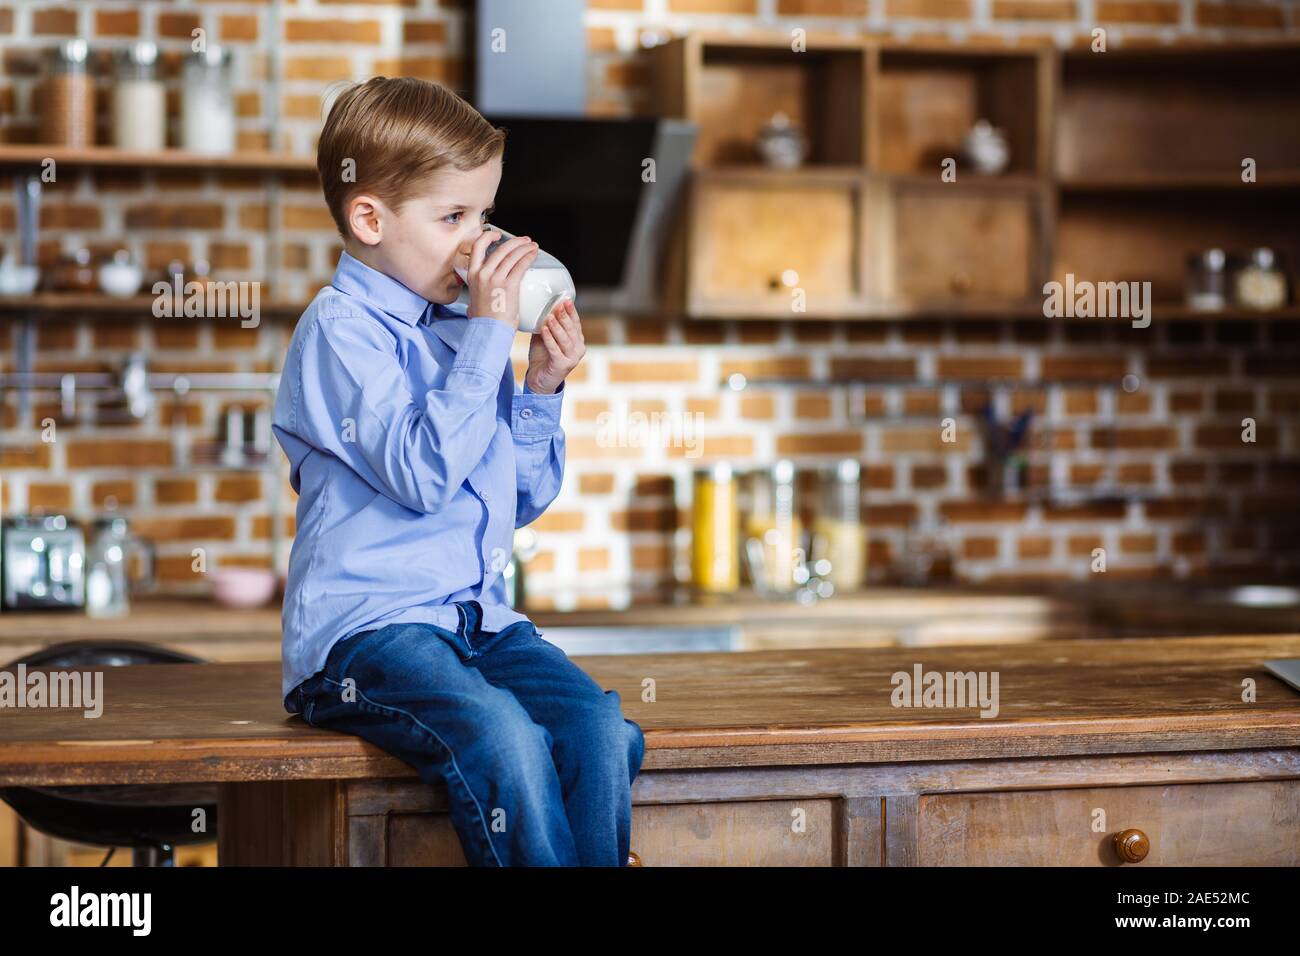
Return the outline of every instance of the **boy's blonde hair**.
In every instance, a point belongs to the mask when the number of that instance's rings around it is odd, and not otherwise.
[[[397,211],[426,186],[432,173],[448,165],[467,172],[504,153],[505,130],[493,127],[478,111],[454,92],[440,84],[411,77],[394,78],[376,77],[347,86],[336,98],[325,121],[317,146],[317,169],[328,208],[344,240],[352,237],[346,220],[347,203],[359,192],[372,193]]]

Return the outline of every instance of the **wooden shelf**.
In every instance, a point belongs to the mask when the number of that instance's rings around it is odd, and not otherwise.
[[[959,168],[957,178],[950,182],[943,181],[937,168],[934,172],[890,172],[873,174],[890,183],[909,187],[932,186],[970,191],[1004,189],[1014,191],[1026,191],[1050,188],[1052,184],[1050,178],[1028,174],[1007,173],[994,175],[985,175],[970,171],[964,171]]]
[[[154,318],[152,311],[154,295],[140,295],[129,297],[115,297],[100,293],[60,293],[48,292],[25,296],[0,296],[0,316],[10,316],[31,313],[46,315],[57,315],[75,313],[87,313],[100,316],[130,316]],[[307,302],[268,300],[259,303],[260,312],[276,316],[299,315],[306,309]],[[158,321],[173,321],[165,316]]]
[[[862,167],[850,165],[806,165],[791,169],[771,167],[758,163],[727,163],[701,167],[692,172],[697,179],[715,179],[742,182],[758,183],[766,180],[773,183],[822,182],[842,182],[861,181],[866,172]]]
[[[1300,170],[1268,171],[1253,183],[1242,182],[1239,173],[1171,173],[1068,177],[1057,180],[1058,187],[1064,192],[1157,192],[1243,190],[1286,190],[1300,188]]]
[[[1061,57],[1065,65],[1072,70],[1094,69],[1100,72],[1110,71],[1113,67],[1196,68],[1208,66],[1216,68],[1249,67],[1283,65],[1295,69],[1300,52],[1300,39],[1241,38],[1227,42],[1183,41],[1162,45],[1148,43],[1132,46],[1113,46],[1101,55],[1093,52],[1089,46],[1075,47],[1061,52]]]
[[[249,152],[218,156],[195,153],[174,149],[152,152],[136,152],[107,147],[85,147],[73,148],[55,145],[31,144],[0,144],[0,167],[40,166],[47,158],[59,165],[84,168],[163,169],[280,172],[313,176],[316,172],[314,158],[265,152]]]
[[[1193,309],[1181,303],[1157,303],[1152,305],[1152,320],[1241,321],[1262,320],[1272,321],[1300,319],[1300,306],[1289,306],[1269,311],[1257,311],[1234,306],[1218,311],[1209,311]]]

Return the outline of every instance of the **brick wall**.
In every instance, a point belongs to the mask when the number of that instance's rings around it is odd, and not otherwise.
[[[1289,323],[1163,323],[1141,333],[1114,325],[1010,321],[981,323],[649,322],[587,314],[588,357],[572,378],[563,422],[570,440],[566,488],[537,524],[543,548],[528,570],[536,606],[600,606],[651,593],[681,569],[688,517],[679,482],[699,463],[721,457],[743,468],[787,455],[810,466],[848,455],[862,460],[874,581],[899,578],[914,530],[942,525],[961,579],[1087,576],[1095,547],[1106,548],[1108,576],[1231,574],[1252,577],[1295,570],[1300,543],[1292,518],[1300,476],[1300,329]],[[351,3],[152,0],[84,3],[0,1],[0,138],[19,143],[35,137],[34,94],[41,50],[62,38],[82,35],[103,51],[136,36],[159,41],[171,80],[194,27],[236,50],[240,145],[310,153],[326,88],[335,80],[404,72],[465,86],[466,3],[432,0]],[[591,0],[587,16],[591,113],[610,115],[648,110],[648,74],[640,46],[694,28],[792,27],[923,37],[1073,43],[1100,22],[1118,44],[1297,33],[1300,14],[1291,3],[1074,0]],[[214,439],[226,405],[248,397],[196,392],[180,403],[164,401],[143,425],[65,426],[54,443],[40,441],[39,421],[60,416],[56,395],[40,394],[28,420],[19,422],[13,395],[6,399],[0,448],[5,512],[57,507],[86,518],[111,499],[160,545],[160,571],[170,588],[203,588],[191,568],[191,548],[202,547],[220,564],[286,565],[288,545],[271,557],[269,496],[282,493],[291,535],[293,495],[284,477],[175,468],[170,440],[176,415],[198,440]],[[101,252],[126,244],[156,269],[175,258],[207,258],[222,279],[270,279],[270,296],[308,297],[331,273],[339,247],[317,192],[288,184],[277,192],[258,176],[177,172],[66,174],[48,188],[42,215],[42,259],[83,243]],[[290,330],[273,318],[250,330],[213,321],[53,320],[39,329],[38,371],[111,369],[130,349],[148,349],[156,370],[273,371],[278,365]],[[979,390],[957,395],[956,442],[939,441],[945,381],[990,374],[1065,383],[1014,395],[1015,408],[1034,407],[1042,424],[1031,477],[1070,485],[1081,497],[1113,480],[1133,492],[1125,500],[993,502],[983,496],[977,412],[987,398]],[[648,449],[601,442],[603,412],[624,423],[635,413],[701,417],[701,457],[671,441]],[[723,389],[728,373],[809,377],[853,370],[888,373],[920,384],[829,390],[815,387]],[[14,212],[7,178],[0,192],[0,238],[13,248]],[[1136,376],[1132,393],[1102,386],[1118,372]],[[13,368],[14,328],[7,326],[0,368]],[[1256,442],[1241,442],[1241,421],[1257,421]],[[521,336],[513,356],[522,377],[527,345]],[[258,270],[276,257],[281,267],[269,278]]]

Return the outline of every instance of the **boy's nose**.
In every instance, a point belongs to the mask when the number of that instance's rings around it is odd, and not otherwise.
[[[458,253],[467,257],[472,253],[473,245],[479,238],[483,232],[489,231],[489,226],[484,225],[479,227],[470,227],[462,238],[457,248]]]
[[[472,252],[474,244],[482,233],[489,230],[492,227],[484,226],[485,227],[472,229],[461,241],[457,247],[457,256],[463,259],[467,262]]]

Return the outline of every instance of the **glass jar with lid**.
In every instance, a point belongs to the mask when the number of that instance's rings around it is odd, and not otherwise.
[[[208,46],[205,50],[189,54],[184,61],[182,70],[180,146],[185,150],[210,155],[230,155],[236,150],[235,114],[230,50],[216,46]]]
[[[1219,311],[1226,308],[1229,296],[1228,275],[1228,257],[1223,249],[1213,248],[1187,257],[1185,293],[1187,306],[1194,311]]]
[[[153,42],[136,42],[116,52],[112,98],[112,140],[115,147],[125,150],[147,152],[162,150],[166,144],[166,102],[164,85],[156,74],[158,48]]]
[[[730,464],[725,461],[693,471],[692,516],[692,585],[698,591],[708,593],[733,593],[739,588],[739,537],[737,483]]]
[[[754,472],[749,477],[749,507],[745,530],[745,555],[754,585],[760,591],[781,594],[794,593],[801,583],[797,572],[806,566],[802,550],[802,524],[795,507],[795,469],[792,461],[783,458],[775,463],[770,470]]]
[[[1273,249],[1262,247],[1252,250],[1249,260],[1234,276],[1234,296],[1237,304],[1245,308],[1262,311],[1282,308],[1287,302],[1287,283],[1285,274],[1278,265]]]
[[[825,576],[839,593],[860,589],[864,584],[866,538],[860,515],[860,463],[853,459],[842,459],[833,468],[822,469],[819,475],[819,505],[812,530],[811,555],[815,567],[823,560],[829,563],[829,571]]]
[[[73,39],[61,43],[49,52],[46,63],[46,74],[42,88],[41,103],[41,138],[43,143],[75,147],[95,146],[95,98],[94,79],[90,70],[88,45],[85,40]]]

